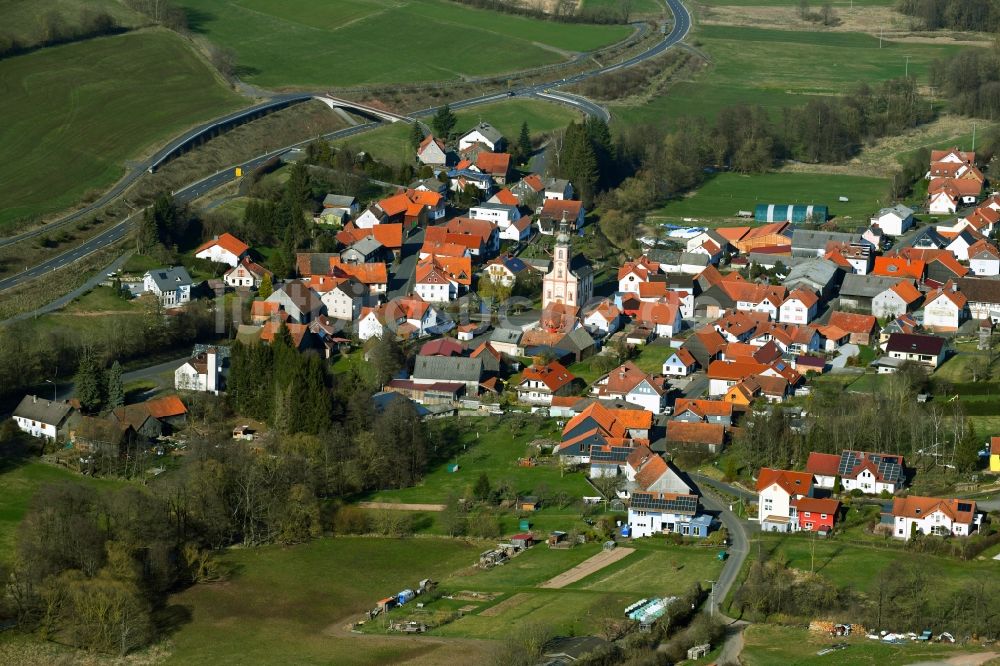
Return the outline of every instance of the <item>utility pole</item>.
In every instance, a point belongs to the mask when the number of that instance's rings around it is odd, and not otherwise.
[[[971,151],[974,152],[975,150],[976,127],[976,124],[974,121],[973,125],[972,142],[972,146]]]
[[[882,48],[882,44],[884,27],[880,27],[879,42],[879,46],[880,50]]]
[[[905,61],[905,75],[904,73],[905,78],[908,78],[908,64],[909,60],[912,56],[908,55],[904,55]]]

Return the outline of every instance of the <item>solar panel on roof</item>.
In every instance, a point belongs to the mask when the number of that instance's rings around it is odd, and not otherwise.
[[[858,463],[858,458],[854,452],[850,451],[843,451],[838,466],[838,475],[844,476],[850,473]]]
[[[642,493],[634,493],[632,500],[632,505],[634,508],[682,513],[689,513],[693,514],[697,512],[698,502],[697,496],[689,495],[681,495],[671,499],[656,497],[650,494]]]
[[[959,502],[957,506],[959,511],[962,512],[967,512],[972,510],[972,505],[969,503],[963,503]]]

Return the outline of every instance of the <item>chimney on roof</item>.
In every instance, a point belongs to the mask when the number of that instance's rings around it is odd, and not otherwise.
[[[32,398],[33,404],[37,403],[37,396],[34,396],[33,394]]]
[[[950,281],[951,286],[951,290],[953,293],[958,291],[958,287],[957,283],[951,282]]]

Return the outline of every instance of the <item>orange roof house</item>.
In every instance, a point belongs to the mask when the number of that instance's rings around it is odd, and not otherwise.
[[[756,488],[758,493],[774,485],[778,486],[791,496],[808,496],[812,485],[812,474],[805,472],[799,472],[766,468],[762,468],[759,473]]]
[[[888,277],[911,278],[919,281],[923,279],[926,263],[921,260],[913,260],[898,256],[880,256],[875,258],[874,267],[871,274]]]
[[[791,235],[788,231],[789,222],[777,222],[750,229],[743,237],[732,243],[741,253],[746,253],[760,247],[791,246]]]
[[[713,452],[721,449],[725,440],[725,426],[717,423],[687,422],[670,420],[667,424],[666,431],[666,440],[672,443],[706,445]]]
[[[179,397],[175,396],[167,396],[149,400],[144,403],[147,410],[154,418],[161,419],[182,416],[186,415],[188,411],[186,407]]]

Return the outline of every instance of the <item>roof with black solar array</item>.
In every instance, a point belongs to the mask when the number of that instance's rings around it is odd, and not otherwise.
[[[902,481],[904,476],[903,457],[896,455],[879,454],[845,450],[842,454],[838,465],[838,474],[843,477],[854,478],[866,467],[871,469],[879,481],[896,483]]]
[[[631,503],[631,508],[636,509],[677,513],[696,514],[698,510],[698,497],[694,495],[681,495],[669,493],[637,493],[632,494]]]

